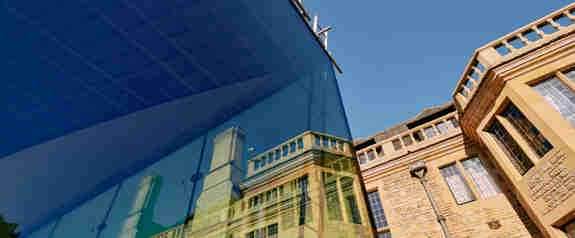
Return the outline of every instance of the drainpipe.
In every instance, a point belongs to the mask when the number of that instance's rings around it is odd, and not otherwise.
[[[445,238],[451,238],[446,224],[446,218],[441,215],[428,187],[427,182],[424,177],[426,176],[427,169],[423,161],[419,161],[410,165],[409,170],[412,177],[418,178],[424,189],[433,209],[437,219],[442,229]]]

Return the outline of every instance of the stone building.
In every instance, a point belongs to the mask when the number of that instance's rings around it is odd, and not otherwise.
[[[484,151],[490,153],[493,161],[509,183],[512,190],[545,237],[575,237],[575,157],[575,3],[562,8],[476,50],[471,59],[453,93],[462,128],[466,136],[474,143],[480,144]]]
[[[423,110],[419,115],[398,125],[369,137],[355,142],[356,151],[367,193],[367,198],[378,236],[384,238],[395,237],[415,238],[424,237],[447,237],[443,234],[441,220],[451,237],[541,237],[537,229],[511,193],[508,187],[492,164],[492,159],[486,151],[463,135],[458,122],[458,117],[453,102],[444,105]],[[423,162],[425,169],[423,177],[426,188],[417,177],[412,175],[410,165],[416,162]],[[435,214],[433,206],[438,210]]]
[[[571,4],[476,50],[465,70],[453,93],[454,103],[427,109],[414,118],[370,137],[355,142],[368,200],[379,237],[530,237],[571,238],[575,236],[575,185],[575,85],[575,4]]]

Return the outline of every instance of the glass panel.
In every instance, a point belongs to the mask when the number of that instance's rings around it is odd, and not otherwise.
[[[516,129],[520,131],[520,133],[523,137],[528,143],[535,152],[540,156],[544,156],[547,152],[553,148],[553,147],[550,143],[539,131],[523,114],[514,104],[510,102],[505,109],[502,114],[503,116],[507,118]]]
[[[327,216],[328,220],[335,220],[342,221],[343,219],[341,209],[341,204],[339,198],[338,190],[337,185],[337,177],[331,173],[323,172],[323,181],[326,200]]]
[[[436,128],[437,128],[440,134],[445,133],[448,131],[447,124],[448,123],[441,121],[443,122],[440,122],[436,124]]]
[[[370,160],[370,161],[375,159],[375,152],[372,150],[370,150],[367,152],[368,160]]]
[[[465,169],[481,198],[487,198],[496,195],[500,193],[500,191],[498,187],[493,180],[493,179],[481,162],[481,161],[478,157],[474,157],[463,161],[461,163],[464,168]]]
[[[413,143],[412,139],[410,135],[406,135],[402,137],[403,143],[406,146],[408,146],[412,144]]]
[[[395,150],[397,151],[398,150],[402,149],[402,145],[400,140],[398,139],[394,139],[392,142],[394,149]]]
[[[342,193],[345,200],[345,202],[347,213],[348,219],[353,223],[357,224],[361,224],[361,218],[358,207],[356,198],[353,187],[354,187],[354,180],[350,177],[342,177],[340,180]]]
[[[254,160],[256,161],[253,161],[254,166],[254,170],[255,170],[259,169],[260,165],[260,161],[258,160]]]
[[[296,151],[296,143],[294,142],[290,142],[289,146],[290,144],[290,153],[292,153]]]
[[[287,157],[289,152],[288,147],[288,145],[283,145],[282,148],[282,155],[285,157]]]
[[[435,136],[435,129],[434,131],[433,127],[428,127],[424,129],[424,132],[427,138],[431,138]]]
[[[562,82],[554,77],[543,81],[539,83],[533,87],[540,95],[544,97],[547,102],[552,105],[555,110],[560,113],[562,117],[566,119],[571,125],[575,127],[575,93],[571,90]],[[575,80],[575,71],[571,71],[569,74],[571,78],[571,80]]]
[[[391,238],[391,234],[390,231],[383,231],[385,232],[381,232],[377,234],[377,238]]]
[[[488,132],[492,133],[500,146],[506,153],[511,162],[521,175],[524,175],[528,170],[534,166],[530,159],[526,156],[524,152],[507,131],[498,121],[494,121],[493,125],[488,129]]]
[[[268,238],[272,238],[277,237],[278,233],[278,225],[276,222],[275,224],[269,225],[267,229],[268,233]]]
[[[316,147],[317,146],[321,146],[321,140],[320,136],[316,135],[314,135],[314,139]]]
[[[266,166],[266,163],[267,161],[265,156],[262,156],[260,159],[260,166],[262,167]]]
[[[281,159],[281,152],[278,148],[275,152],[275,159],[277,160]]]
[[[452,193],[455,199],[457,204],[462,204],[476,200],[474,196],[468,185],[457,167],[455,163],[451,165],[440,169],[440,170]]]
[[[375,225],[377,229],[382,228],[388,226],[387,219],[385,215],[384,209],[383,209],[378,191],[368,192],[368,204],[371,212],[372,218],[375,222]]]
[[[299,225],[303,225],[307,223],[311,220],[311,200],[308,193],[309,191],[308,177],[309,176],[305,175],[297,179],[298,197],[300,198],[298,199],[299,207],[298,211],[299,217]]]
[[[322,136],[322,141],[323,143],[321,144],[325,147],[329,147],[329,140],[326,136]]]

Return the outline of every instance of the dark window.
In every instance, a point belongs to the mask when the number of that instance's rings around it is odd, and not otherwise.
[[[380,145],[376,147],[376,152],[379,157],[380,155],[380,157],[385,155],[384,152],[383,147],[384,146]]]
[[[302,138],[299,138],[297,141],[297,146],[298,150],[304,149],[303,148],[303,142]]]
[[[545,155],[549,151],[554,147],[550,143],[540,132],[524,115],[513,103],[509,103],[503,112],[502,115],[510,121],[513,126],[517,129],[530,146],[540,157]]]
[[[275,224],[269,225],[267,228],[268,232],[268,236],[266,237],[271,238],[277,237],[278,233],[278,225],[276,222]]]
[[[321,146],[321,140],[320,136],[316,135],[314,135],[315,145],[320,146]]]
[[[496,120],[491,126],[488,130],[488,132],[492,133],[500,146],[506,153],[514,166],[518,171],[523,176],[528,170],[534,166],[530,159],[528,158],[520,147],[511,136],[503,126]]]
[[[270,165],[273,161],[274,152],[273,154],[273,152],[269,152],[268,155],[268,162]]]
[[[349,219],[350,220],[354,223],[357,224],[361,224],[361,217],[359,211],[359,210],[353,188],[354,186],[354,182],[353,178],[349,177],[342,177],[340,180],[342,194],[345,198],[347,210],[347,215]]]
[[[292,153],[296,151],[296,143],[294,142],[290,142],[289,146],[290,144],[290,153]]]
[[[260,166],[263,167],[265,166],[267,161],[266,162],[266,157],[264,156],[262,156],[260,160],[261,161],[260,164],[261,162]]]
[[[324,148],[325,147],[329,147],[329,140],[326,136],[322,136],[322,140]]]
[[[308,196],[308,177],[309,176],[305,175],[297,179],[298,185],[299,191],[298,191],[300,195],[299,208],[299,225],[303,225],[305,224],[307,219],[311,214],[307,214],[311,212],[311,202]]]
[[[339,197],[337,185],[337,176],[333,175],[334,174],[323,172],[323,179],[325,195],[327,210],[328,220],[335,220],[342,221],[343,218],[342,215]]]
[[[288,153],[289,153],[288,149],[288,145],[284,145],[282,146],[282,150],[283,154],[281,154],[285,157],[287,157]]]
[[[333,149],[337,149],[337,142],[335,138],[332,138],[331,141],[331,146]]]
[[[259,169],[260,165],[260,161],[259,160],[255,160],[254,163],[254,170],[255,170]]]
[[[277,160],[281,159],[281,152],[278,148],[275,152],[275,159]]]
[[[426,138],[423,135],[422,131],[417,131],[413,133],[413,137],[416,142],[420,142],[424,140]]]
[[[385,215],[384,209],[383,209],[378,191],[368,192],[368,202],[372,217],[373,220],[377,229],[382,228],[388,226],[387,219]]]
[[[344,142],[343,141],[339,141],[339,149],[340,151],[344,151]]]

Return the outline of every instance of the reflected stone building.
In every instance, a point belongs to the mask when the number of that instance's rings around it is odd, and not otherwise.
[[[240,128],[231,128],[214,137],[214,150],[209,173],[205,175],[203,190],[198,198],[195,211],[187,223],[175,226],[148,237],[155,238],[201,237],[239,238],[308,237],[372,237],[372,230],[357,164],[354,156],[352,143],[345,139],[311,131],[306,132],[254,157],[249,160],[245,179],[241,180],[243,173],[240,166],[244,134]],[[149,190],[144,188],[135,201],[135,207],[142,203],[141,197]],[[126,227],[133,220],[131,215],[125,222]],[[149,177],[142,184],[148,184]]]

